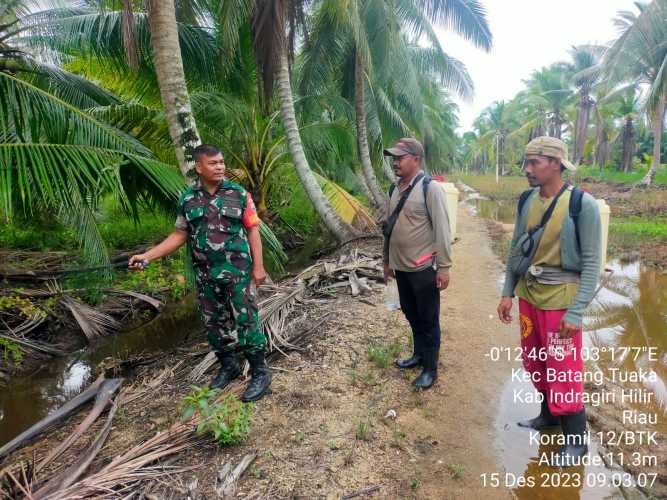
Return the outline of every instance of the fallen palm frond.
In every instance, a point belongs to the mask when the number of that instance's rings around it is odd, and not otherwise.
[[[90,387],[57,410],[48,415],[48,416],[28,429],[0,448],[0,458],[18,448],[31,439],[49,428],[56,423],[62,420],[68,416],[75,410],[96,396],[104,380],[102,376],[90,385]]]
[[[331,293],[322,294],[322,289],[341,283],[341,289],[353,292],[356,286],[360,292],[372,286],[372,282],[382,280],[382,269],[379,257],[354,250],[334,260],[321,261],[284,283],[260,286],[262,298],[259,302],[261,320],[270,338],[269,346],[273,352],[272,357],[281,349],[296,349],[330,317],[331,313],[312,321],[303,329],[303,309],[310,303],[320,302]],[[195,433],[200,417],[195,416],[186,422],[179,422],[121,454],[97,471],[71,484],[61,485],[44,498],[70,498],[74,499],[93,498],[117,498],[136,490],[138,483],[152,480],[162,475],[183,472],[187,468],[170,468],[153,464],[174,455],[207,439]],[[210,353],[190,374],[191,379],[199,379],[215,360],[215,355]],[[238,395],[243,389],[244,383],[237,382],[230,385],[221,397],[231,393]],[[174,373],[175,367],[163,372],[156,380]],[[119,401],[124,404],[132,399],[120,397]],[[227,487],[219,486],[222,492]]]
[[[98,499],[113,498],[118,498],[119,488],[128,486],[160,476],[183,472],[193,467],[167,467],[163,466],[145,467],[150,464],[168,456],[176,454],[183,450],[192,447],[204,439],[195,433],[191,424],[177,423],[167,430],[158,433],[146,441],[132,448],[115,459],[97,472],[53,493],[48,499],[77,499],[94,498]]]
[[[33,500],[55,499],[64,498],[60,495],[59,491],[73,484],[85,471],[100,451],[110,432],[112,421],[118,407],[116,402],[114,402],[107,418],[107,421],[95,440],[77,461],[58,475],[49,480],[46,484],[32,495]],[[108,400],[104,402],[106,406]]]
[[[61,302],[71,313],[84,334],[89,341],[94,341],[101,337],[118,329],[120,325],[112,317],[93,308],[70,297],[65,297]]]
[[[68,448],[82,436],[104,410],[107,406],[110,400],[122,383],[122,379],[110,379],[104,381],[98,391],[94,405],[92,409],[85,419],[80,423],[72,434],[71,434],[55,448],[51,450],[47,456],[34,468],[36,474],[57,457],[59,456]]]
[[[256,453],[252,453],[244,456],[237,466],[232,469],[232,464],[228,461],[219,472],[216,478],[216,483],[215,490],[218,496],[222,498],[230,498],[235,494],[236,488],[236,483],[241,476],[249,466],[256,459]]]
[[[109,290],[108,292],[112,294],[129,296],[143,301],[147,303],[159,311],[164,307],[164,303],[154,298],[142,293],[132,291],[122,290]]]

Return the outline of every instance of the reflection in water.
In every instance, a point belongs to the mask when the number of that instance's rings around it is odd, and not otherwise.
[[[170,304],[151,322],[137,329],[120,333],[106,338],[95,346],[83,351],[76,352],[66,357],[51,359],[34,373],[12,378],[11,383],[0,391],[0,446],[11,440],[17,435],[81,392],[93,379],[96,368],[106,357],[125,358],[133,355],[163,352],[182,343],[190,333],[195,332],[200,328],[199,323],[194,320],[194,297],[189,297],[184,304]]]
[[[496,446],[500,453],[501,462],[510,481],[520,477],[524,486],[510,486],[516,498],[528,500],[575,500],[620,499],[624,498],[621,492],[612,484],[614,472],[606,468],[597,458],[595,464],[563,469],[540,465],[540,457],[545,457],[559,449],[557,445],[531,443],[529,430],[519,427],[516,422],[532,417],[540,412],[540,403],[534,404],[524,403],[519,400],[515,401],[514,392],[523,389],[525,394],[534,390],[529,382],[509,381],[505,386],[500,401],[500,409],[496,423]],[[589,458],[598,456],[598,445],[593,439],[589,446]],[[553,433],[560,433],[556,428]],[[588,477],[590,484],[585,484]],[[516,360],[515,365],[521,365]]]
[[[511,200],[502,202],[481,198],[470,199],[469,199],[474,205],[479,216],[499,222],[509,224],[513,224],[515,221],[516,209],[516,200]]]
[[[585,325],[591,344],[600,349],[600,367],[606,371],[608,377],[611,368],[618,368],[622,371],[635,372],[641,369],[653,375],[643,381],[643,387],[652,391],[655,396],[650,405],[644,405],[644,411],[656,412],[662,416],[667,408],[667,355],[667,276],[661,274],[657,269],[644,266],[637,262],[627,265],[615,262],[607,266],[614,271],[606,282],[589,310]],[[658,429],[662,432],[667,432],[667,419],[659,418]],[[638,383],[626,382],[625,386],[642,387]]]

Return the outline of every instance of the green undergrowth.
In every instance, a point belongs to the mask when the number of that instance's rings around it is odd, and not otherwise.
[[[253,403],[241,403],[234,394],[230,394],[217,400],[219,390],[206,387],[191,386],[191,393],[184,398],[182,408],[182,418],[185,422],[194,416],[200,417],[196,430],[198,434],[207,434],[211,437],[221,446],[237,445],[246,440],[250,433],[251,425],[255,407]]]
[[[641,218],[633,218],[622,220],[613,220],[610,224],[610,233],[612,241],[615,245],[637,247],[648,241],[667,241],[667,219],[650,220]]]
[[[578,168],[574,178],[575,182],[580,182],[585,179],[593,179],[604,182],[617,183],[634,184],[640,181],[646,175],[648,168],[640,168],[626,173],[611,167],[607,167],[602,169],[596,166],[583,166]],[[667,185],[667,165],[662,164],[658,169],[652,183],[657,184]]]

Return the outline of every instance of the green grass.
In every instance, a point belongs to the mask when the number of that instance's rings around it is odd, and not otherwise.
[[[163,214],[147,213],[141,213],[138,223],[126,217],[113,217],[105,218],[98,226],[101,234],[105,242],[109,248],[118,250],[129,249],[148,243],[155,243],[163,239],[174,230],[174,218]]]
[[[614,220],[610,224],[610,234],[615,238],[621,241],[633,242],[633,240],[637,240],[633,246],[640,244],[644,241],[650,240],[667,241],[667,222],[663,221],[651,221],[643,219],[636,219],[634,220],[627,220],[622,222]]]
[[[633,184],[641,180],[647,174],[648,168],[637,169],[627,173],[619,171],[612,167],[608,167],[601,169],[595,166],[583,166],[578,168],[573,181],[578,182],[585,178],[592,178],[598,181],[617,183]],[[654,184],[660,184],[667,185],[667,165],[662,164],[659,168],[654,179]]]
[[[387,368],[392,362],[397,355],[401,352],[402,348],[401,343],[394,341],[387,344],[372,342],[371,343],[368,348],[368,359],[375,364],[378,368],[383,369]]]

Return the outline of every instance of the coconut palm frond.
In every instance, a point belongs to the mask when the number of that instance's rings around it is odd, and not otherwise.
[[[270,227],[262,221],[259,228],[263,246],[263,255],[266,261],[270,262],[279,273],[283,273],[285,263],[289,260],[282,245]]]
[[[10,218],[16,206],[21,206],[30,211],[38,201],[53,209],[77,210],[81,200],[106,192],[114,194],[121,202],[121,207],[136,215],[136,201],[142,198],[164,201],[177,198],[185,185],[182,176],[175,168],[148,158],[108,149],[61,144],[0,144],[0,206],[6,216]]]
[[[11,130],[20,142],[46,142],[58,144],[78,144],[127,152],[149,157],[153,156],[150,150],[130,136],[100,121],[53,95],[27,82],[0,71],[0,94],[3,98],[0,102],[0,130]]]
[[[369,211],[354,197],[337,184],[316,173],[315,175],[322,188],[324,193],[334,209],[343,221],[359,230],[366,232],[375,231],[377,227]]]
[[[107,248],[97,225],[94,213],[90,206],[82,200],[78,199],[75,207],[61,208],[58,217],[63,224],[73,229],[83,253],[84,259],[89,263],[95,266],[108,266],[110,262]],[[111,278],[110,272],[108,270],[104,274],[106,278]],[[73,195],[74,199],[78,198],[76,191]]]
[[[474,92],[474,85],[472,79],[467,70],[465,64],[458,60],[435,48],[423,47],[416,46],[411,48],[412,57],[415,67],[419,73],[426,73],[435,75],[443,86],[461,97],[467,100],[471,99]]]
[[[117,330],[120,326],[119,323],[110,316],[95,309],[71,297],[64,297],[61,302],[70,312],[89,342],[93,342],[106,335]]]

